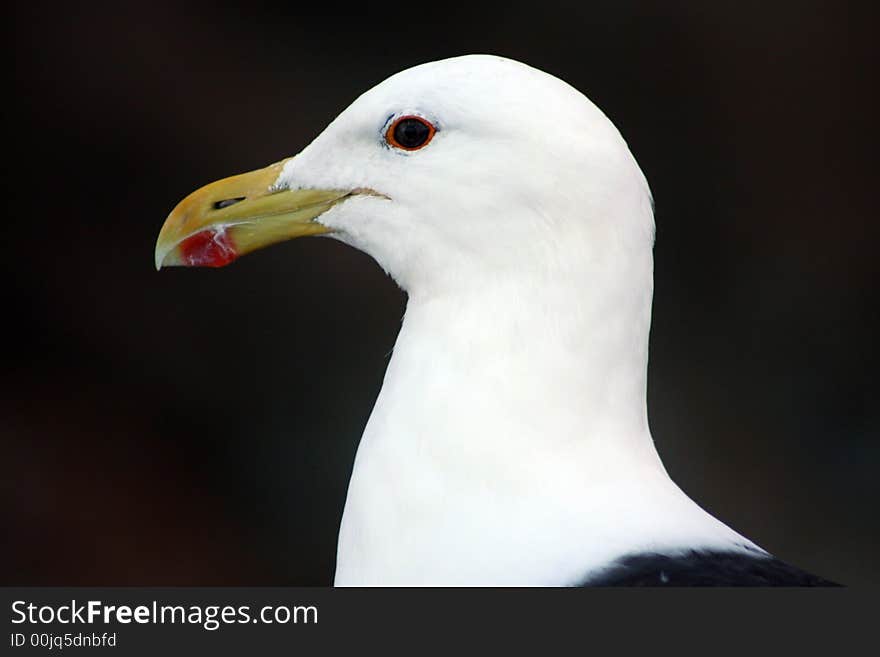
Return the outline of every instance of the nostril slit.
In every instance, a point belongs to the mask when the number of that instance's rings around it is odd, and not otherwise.
[[[222,209],[235,204],[241,201],[245,200],[246,197],[238,197],[234,198],[226,199],[213,203],[213,208],[216,210]]]

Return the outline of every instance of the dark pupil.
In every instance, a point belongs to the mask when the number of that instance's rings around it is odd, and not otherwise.
[[[416,148],[422,145],[427,141],[429,134],[429,128],[422,121],[415,119],[404,119],[397,124],[394,133],[395,140],[405,148]]]

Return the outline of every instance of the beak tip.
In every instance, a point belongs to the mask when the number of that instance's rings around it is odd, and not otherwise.
[[[160,271],[162,268],[165,256],[167,252],[161,248],[160,244],[157,244],[155,249],[154,256],[154,263],[156,271]]]
[[[160,243],[156,245],[154,257],[154,264],[157,271],[180,263],[175,262],[174,254],[175,250],[173,246],[170,248],[166,245]]]

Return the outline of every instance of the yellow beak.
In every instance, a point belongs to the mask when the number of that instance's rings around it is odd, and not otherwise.
[[[313,220],[350,195],[364,192],[359,190],[277,189],[273,187],[286,161],[284,160],[262,169],[216,181],[197,190],[182,200],[169,215],[161,229],[156,243],[155,262],[157,270],[168,266],[197,266],[220,267],[228,264],[240,256],[269,245],[298,237],[326,233],[330,230]]]

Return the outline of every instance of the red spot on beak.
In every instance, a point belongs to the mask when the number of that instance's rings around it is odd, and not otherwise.
[[[208,229],[197,233],[183,240],[178,246],[183,265],[196,267],[222,267],[234,261],[238,256],[231,239],[225,230]]]

